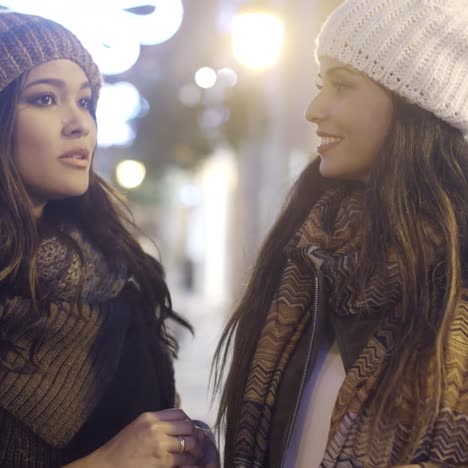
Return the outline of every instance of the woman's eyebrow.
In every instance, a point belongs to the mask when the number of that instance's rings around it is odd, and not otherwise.
[[[329,78],[329,77],[341,72],[344,72],[350,75],[354,76],[358,74],[358,72],[348,67],[339,65],[338,66],[332,67],[326,70],[325,73],[325,77]],[[322,74],[318,72],[318,76],[321,80],[322,78]]]
[[[33,86],[41,84],[46,84],[62,89],[66,87],[66,85],[65,81],[59,79],[53,78],[42,78],[30,82],[25,85],[24,89],[26,89]],[[91,85],[89,81],[85,81],[80,85],[80,89],[91,88]]]

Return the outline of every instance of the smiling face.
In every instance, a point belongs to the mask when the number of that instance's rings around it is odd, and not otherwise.
[[[96,125],[91,113],[92,92],[87,78],[80,66],[70,60],[55,60],[37,66],[31,70],[25,78],[16,107],[16,114],[14,134],[14,151],[13,158],[15,166],[26,188],[32,203],[34,213],[39,216],[47,201],[81,195],[87,190],[89,183],[89,172],[93,153],[96,146]]]
[[[390,94],[365,75],[331,58],[324,57],[320,58],[320,70],[319,77],[322,83],[318,86],[320,91],[310,104],[306,114],[307,120],[317,125],[317,133],[321,139],[318,151],[321,159],[320,166],[320,174],[325,177],[351,180],[366,181],[377,157],[391,128],[393,116],[393,106]]]

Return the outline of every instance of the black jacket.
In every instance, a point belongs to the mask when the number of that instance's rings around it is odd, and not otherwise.
[[[268,460],[267,467],[272,468],[281,468],[284,464],[286,453],[292,433],[304,387],[307,380],[314,367],[320,346],[320,339],[322,334],[331,334],[336,338],[346,373],[367,344],[368,339],[376,328],[380,319],[345,317],[340,317],[328,308],[326,279],[319,273],[311,287],[316,288],[316,299],[310,320],[284,372],[278,391],[278,395],[273,414],[271,434],[269,440]]]

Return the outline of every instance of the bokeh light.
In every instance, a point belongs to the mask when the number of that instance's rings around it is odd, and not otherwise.
[[[229,68],[223,68],[217,71],[217,82],[221,85],[227,87],[233,87],[237,84],[238,80],[238,78],[237,74],[233,69]]]
[[[107,36],[95,37],[87,36],[83,38],[83,43],[90,52],[103,75],[115,75],[123,73],[131,68],[138,60],[140,53],[140,44],[135,40],[130,37],[123,36],[121,32],[116,34],[116,31],[108,31]]]
[[[190,207],[197,206],[201,201],[201,194],[199,188],[193,184],[187,183],[180,188],[179,195],[179,199],[181,203],[185,206]]]
[[[179,29],[182,23],[184,10],[182,0],[82,0],[78,2],[72,2],[60,0],[1,0],[1,5],[19,12],[34,14],[49,18],[63,25],[75,33],[89,51],[98,65],[102,74],[107,75],[121,74],[131,68],[136,62],[140,54],[140,45],[150,45],[162,43],[174,35]],[[126,10],[140,6],[153,7],[153,12],[148,14],[136,14]]]
[[[232,27],[232,42],[234,57],[241,64],[251,69],[260,70],[266,69],[276,64],[278,61],[282,51],[284,38],[284,27],[282,21],[276,16],[270,13],[258,12],[245,12],[234,17]]]
[[[212,87],[216,84],[217,76],[216,72],[212,68],[206,67],[201,67],[195,74],[195,83],[202,88],[207,89]]]
[[[100,147],[117,146],[127,146],[134,142],[135,132],[128,122],[142,114],[142,99],[138,90],[134,85],[128,82],[119,82],[112,85],[105,83],[101,90],[97,111],[98,133],[98,143]]]
[[[134,37],[143,45],[153,45],[161,43],[171,38],[179,29],[183,20],[184,8],[181,0],[122,0],[126,9],[137,6],[144,5],[154,6],[153,13],[145,15],[139,15],[124,11],[123,12],[126,16],[128,26],[132,28]]]
[[[104,148],[114,146],[119,146],[126,147],[131,146],[135,139],[136,135],[135,131],[131,125],[126,122],[115,122],[104,120],[104,122],[100,124],[98,120],[99,129],[97,141],[99,147]]]
[[[139,91],[132,83],[123,81],[112,84],[104,84],[101,90],[98,108],[98,112],[101,111],[108,115],[120,120],[127,121],[132,119],[138,117],[141,111],[141,97]]]
[[[119,185],[124,188],[129,189],[135,188],[140,186],[144,179],[146,174],[146,169],[143,163],[135,160],[126,160],[119,162],[116,168],[116,178]]]

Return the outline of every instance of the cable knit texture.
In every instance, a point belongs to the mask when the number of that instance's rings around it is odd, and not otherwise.
[[[99,71],[91,56],[74,34],[61,25],[51,20],[36,16],[7,11],[0,11],[0,91],[21,75],[38,65],[57,59],[67,59],[75,62],[81,67],[89,79],[95,99],[97,100],[101,83],[101,79]]]
[[[25,316],[32,313],[29,293],[22,274],[11,284],[0,284],[0,468],[58,468],[91,452],[108,440],[144,411],[156,411],[174,406],[174,374],[169,350],[159,335],[156,316],[121,262],[111,262],[90,241],[84,233],[74,227],[61,227],[61,233],[44,235],[37,253],[38,276],[41,293],[47,297],[46,305],[41,302],[41,321],[35,326],[46,332],[46,340],[36,353],[40,368],[31,366],[28,357],[35,336],[22,326]],[[70,239],[77,244],[82,255],[84,274],[81,279],[79,257],[70,247]],[[81,303],[81,312],[77,307],[77,302]]]
[[[53,236],[43,239],[38,249],[37,264],[39,275],[39,280],[42,290],[49,291],[54,299],[69,302],[74,301],[79,293],[81,265],[78,255],[74,252],[57,237]],[[85,268],[83,288],[81,292],[81,302],[91,304],[98,302],[105,302],[117,296],[122,289],[126,279],[126,268],[121,265],[116,269],[109,264],[104,257],[84,236],[77,228],[66,228],[68,236],[78,245],[85,260],[84,264]]]
[[[3,339],[6,335],[10,343],[14,343],[17,349],[2,350],[2,358],[9,368],[0,365],[0,408],[12,415],[47,443],[55,447],[63,447],[71,440],[96,406],[116,370],[129,319],[129,307],[113,301],[122,291],[127,281],[126,268],[112,268],[99,250],[94,248],[77,229],[68,229],[68,234],[78,245],[83,255],[85,270],[81,300],[82,309],[79,314],[76,304],[80,281],[78,256],[56,236],[44,238],[39,248],[37,261],[41,288],[48,297],[49,312],[45,316],[44,330],[47,330],[47,339],[36,354],[42,369],[31,368],[28,357],[33,341],[32,335],[22,330],[19,325],[31,310],[31,301],[26,292],[14,291],[0,297],[0,315]],[[21,330],[13,334],[10,330]]]
[[[316,55],[331,57],[364,73],[380,84],[413,103],[433,113],[468,136],[468,0],[347,0],[330,15],[319,34]]]

